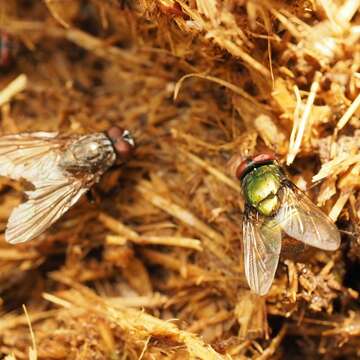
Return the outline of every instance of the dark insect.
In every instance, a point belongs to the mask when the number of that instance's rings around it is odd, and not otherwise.
[[[56,221],[88,191],[117,160],[122,161],[126,160],[132,152],[135,145],[133,139],[128,131],[115,126],[103,133],[94,133],[86,135],[79,135],[65,136],[57,133],[47,132],[22,133],[14,135],[0,136],[0,175],[9,177],[16,180],[23,179],[31,183],[35,189],[25,192],[29,199],[13,210],[9,218],[5,234],[5,239],[12,244],[28,241],[38,236]]]
[[[330,218],[326,215],[299,189],[288,179],[276,160],[275,156],[271,154],[261,154],[244,161],[236,168],[236,176],[240,180],[246,204],[243,225],[243,243],[245,274],[251,290],[258,294],[263,295],[269,291],[274,278],[280,256],[283,233],[303,243],[325,250],[333,251],[340,247],[340,233]]]

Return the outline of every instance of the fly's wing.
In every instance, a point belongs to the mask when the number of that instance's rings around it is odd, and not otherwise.
[[[82,181],[67,173],[58,166],[61,156],[61,149],[64,145],[64,140],[57,139],[57,133],[35,133],[12,135],[0,137],[0,175],[7,176],[14,179],[25,179],[34,185],[34,190],[26,192],[28,200],[14,209],[9,218],[5,234],[5,239],[12,244],[28,241],[38,236],[65,213],[79,198],[89,188],[82,185]]]
[[[281,230],[277,223],[272,219],[259,219],[249,208],[245,213],[243,225],[244,262],[246,278],[252,291],[260,295],[265,295],[269,290],[273,281],[277,267],[281,249]]]
[[[325,214],[303,193],[293,184],[289,184],[283,188],[282,201],[282,205],[275,217],[280,226],[286,234],[306,244],[325,250],[335,250],[339,248],[340,244],[340,234],[337,228],[330,218]]]
[[[42,132],[37,132],[33,133],[27,133],[3,136],[0,137],[0,175],[9,177],[16,180],[23,178],[34,184],[34,183],[44,171],[42,167],[46,164],[42,160],[49,152],[56,151],[60,148],[61,144],[56,138],[58,134],[56,133]]]
[[[28,200],[13,210],[9,218],[5,234],[5,239],[9,242],[13,244],[19,243],[31,240],[38,236],[55,222],[72,206],[76,203],[83,193],[89,189],[82,187],[82,181],[75,179],[68,179],[63,176],[59,176],[56,180],[46,182],[40,187],[33,191],[25,192],[28,196]]]

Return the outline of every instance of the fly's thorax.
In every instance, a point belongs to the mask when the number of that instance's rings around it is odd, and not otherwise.
[[[104,171],[108,168],[113,165],[116,159],[116,155],[110,140],[104,133],[95,133],[78,138],[70,144],[64,153],[61,160],[60,165],[68,170],[73,170]]]
[[[280,202],[279,193],[283,176],[281,169],[275,164],[267,164],[256,167],[243,178],[242,182],[242,186],[245,198],[248,204],[255,208],[259,213],[265,216],[270,216],[276,213],[280,206]]]

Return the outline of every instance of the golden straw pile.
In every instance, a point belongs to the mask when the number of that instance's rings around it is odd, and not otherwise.
[[[358,358],[360,345],[360,313],[359,306],[360,276],[360,202],[358,196],[360,179],[360,0],[243,1],[227,0],[71,0],[1,0],[0,5],[0,31],[8,33],[12,42],[12,64],[0,68],[1,134],[40,130],[73,133],[103,131],[115,123],[131,130],[138,145],[135,156],[123,167],[110,170],[95,189],[95,203],[85,197],[54,226],[36,240],[15,247],[0,241],[0,355],[10,359],[312,359]],[[239,183],[228,168],[233,155],[248,156],[268,149],[275,151],[289,173],[289,177],[329,214],[342,232],[342,246],[337,252],[311,251],[298,260],[283,258],[269,294],[263,298],[250,293],[244,277],[241,246],[243,202]],[[23,200],[22,183],[0,178],[0,225],[4,231],[10,211]]]

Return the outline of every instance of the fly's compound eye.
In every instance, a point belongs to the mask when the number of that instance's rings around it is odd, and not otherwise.
[[[251,164],[252,163],[250,159],[248,158],[241,162],[237,167],[235,172],[235,176],[240,180],[242,179],[246,171]]]
[[[108,137],[109,137],[118,156],[125,159],[129,157],[132,153],[135,147],[135,143],[134,140],[129,131],[116,126],[112,126],[106,133]]]
[[[274,153],[270,152],[266,153],[263,153],[250,157],[247,158],[238,164],[235,171],[235,176],[240,180],[253,168],[257,166],[264,165],[276,161],[276,157]]]

